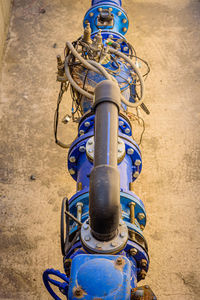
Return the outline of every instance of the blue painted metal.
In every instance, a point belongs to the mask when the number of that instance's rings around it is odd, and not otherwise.
[[[44,272],[43,279],[47,289],[54,299],[60,299],[51,288],[50,284],[56,285],[64,295],[70,299],[130,299],[130,293],[131,289],[136,287],[138,282],[142,279],[141,272],[143,270],[148,271],[149,265],[148,249],[143,234],[143,230],[146,224],[146,212],[143,202],[130,189],[130,184],[136,180],[142,169],[142,163],[141,152],[138,146],[132,137],[132,128],[126,117],[119,115],[119,123],[118,134],[125,145],[125,155],[121,162],[118,163],[118,169],[120,173],[120,198],[122,213],[122,218],[125,222],[130,233],[128,241],[124,249],[114,255],[89,254],[82,244],[80,238],[68,249],[63,261],[67,260],[72,261],[70,279],[58,271],[51,269]],[[77,203],[83,203],[81,219],[82,223],[89,219],[89,192],[90,174],[93,167],[93,161],[87,157],[86,150],[86,142],[94,135],[95,115],[91,112],[82,118],[79,123],[78,136],[71,145],[68,154],[68,169],[72,177],[77,183],[77,192],[73,195],[69,201],[69,212],[77,218]],[[103,43],[110,38],[113,42],[117,39],[121,39],[119,51],[128,54],[127,42],[124,36],[128,29],[129,22],[126,12],[121,8],[122,0],[93,0],[92,5],[85,15],[83,24],[85,28],[88,21],[92,31],[91,37],[93,40],[99,29],[97,26],[97,18],[102,10],[109,10],[113,13],[114,21],[113,26],[106,26],[101,28]],[[120,67],[120,72],[114,75],[117,80],[125,98],[131,102],[135,102],[134,98],[135,92],[135,82],[131,75],[131,70],[129,65],[118,60]],[[90,71],[87,76],[89,82],[94,86],[99,82],[103,80],[103,76]],[[79,228],[79,225],[74,220],[70,219],[69,225],[69,234],[72,238]],[[82,105],[84,113],[93,107],[90,100],[85,98]],[[117,69],[116,65],[110,61],[102,66],[112,71]],[[130,203],[134,203],[135,223],[131,223],[130,207]],[[122,266],[117,266],[115,260],[121,256],[124,262]],[[64,281],[60,282],[50,279],[50,275],[55,275]],[[80,287],[82,294],[77,296],[74,292],[77,287]],[[146,261],[146,266],[141,267],[141,260]],[[134,256],[130,254],[132,248],[136,250]],[[80,76],[85,77],[85,70]],[[109,148],[108,151],[108,159],[107,163],[109,163]],[[132,84],[130,90],[128,84]],[[81,183],[81,190],[78,189]],[[140,160],[140,165],[136,164]]]
[[[121,1],[94,1],[92,6],[87,12],[84,18],[83,25],[85,28],[88,21],[89,22],[92,30],[92,33],[96,33],[100,29],[102,29],[102,34],[105,30],[105,32],[113,32],[118,35],[122,37],[125,35],[128,30],[129,22],[126,12],[122,9],[121,5]],[[106,26],[98,27],[97,24],[97,17],[98,17],[100,13],[100,9],[102,10],[106,10],[110,9],[114,17],[114,25],[112,26]]]
[[[97,298],[109,300],[118,299],[122,299],[126,300],[130,299],[130,288],[131,268],[131,264],[129,260],[124,256],[104,255],[78,255],[74,258],[72,262],[71,273],[71,281],[69,287],[69,299],[80,299],[80,296],[74,295],[74,288],[81,287],[83,298],[87,300]],[[119,257],[123,259],[123,265],[117,265],[116,261]],[[134,266],[136,269],[136,264]]]

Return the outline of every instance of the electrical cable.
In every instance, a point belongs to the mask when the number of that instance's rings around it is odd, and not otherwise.
[[[63,148],[68,148],[66,149],[70,148],[71,144],[72,143],[68,144],[65,144],[59,140],[58,140],[57,136],[58,130],[59,112],[60,103],[61,103],[63,96],[64,92],[67,91],[67,90],[69,86],[69,82],[66,87],[62,82],[61,84],[60,91],[58,96],[57,105],[54,116],[54,131],[55,143],[62,147]]]

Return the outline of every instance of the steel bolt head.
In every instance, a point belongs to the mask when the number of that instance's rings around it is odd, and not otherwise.
[[[97,243],[96,246],[96,248],[101,248],[102,247],[101,243]]]
[[[135,256],[138,252],[139,251],[135,248],[131,248],[130,251],[131,256]]]
[[[108,9],[111,13],[113,9],[111,7]]]
[[[82,289],[79,287],[78,287],[74,290],[74,294],[77,296],[81,296],[82,294]]]
[[[90,121],[89,123],[88,121],[84,123],[84,125],[85,127],[89,127],[90,125]]]
[[[142,269],[139,274],[141,276],[141,280],[142,278],[144,280],[146,276],[146,271]]]
[[[125,131],[126,134],[129,134],[130,133],[130,129],[128,128],[126,128]]]
[[[112,243],[111,241],[111,246],[114,247],[118,246],[117,245],[117,244],[114,240]]]
[[[138,215],[137,215],[139,220],[143,220],[145,218],[145,214],[143,213],[138,213]]]
[[[139,176],[139,172],[137,170],[135,173],[134,171],[133,177],[136,178]]]
[[[140,262],[142,268],[146,268],[147,266],[147,260],[146,259],[142,259]]]
[[[98,7],[98,11],[101,12],[102,10],[101,6],[99,9]]]
[[[134,162],[135,166],[140,166],[141,165],[141,161],[139,159],[135,160],[135,164]]]
[[[74,175],[75,174],[75,170],[71,169],[69,171],[70,175]]]
[[[93,143],[93,139],[89,139],[88,142],[89,145],[92,145]]]
[[[69,159],[70,162],[72,163],[76,162],[76,160],[75,156],[71,156]]]
[[[79,149],[80,152],[85,152],[85,146],[80,146]]]
[[[81,135],[83,135],[85,133],[84,130],[80,130],[79,133]]]
[[[81,202],[77,202],[76,205],[76,207],[83,207],[83,203]]]
[[[124,51],[128,51],[130,49],[128,47],[124,47],[123,49]]]
[[[124,24],[127,23],[127,19],[124,18],[122,21]]]
[[[124,124],[124,122],[123,121],[119,121],[119,126],[123,126]]]
[[[85,241],[90,241],[91,239],[91,237],[90,236],[86,236],[85,239]]]
[[[88,15],[91,17],[95,16],[94,15],[94,13],[92,12]]]
[[[118,265],[122,265],[123,261],[124,260],[120,257],[119,256],[116,260],[116,264]]]
[[[141,224],[140,227],[142,231],[143,231],[145,227],[143,227],[145,226]]]
[[[120,10],[117,14],[119,16],[123,15],[122,14]]]
[[[83,227],[84,230],[86,230],[90,227],[86,224],[84,224]]]
[[[121,232],[120,235],[121,238],[124,238],[125,236],[125,232]]]
[[[134,149],[130,148],[127,149],[127,154],[132,155],[134,153]]]
[[[125,26],[123,29],[123,32],[126,32],[127,30],[127,28]]]

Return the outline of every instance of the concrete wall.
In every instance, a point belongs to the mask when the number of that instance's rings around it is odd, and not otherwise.
[[[5,41],[7,34],[10,17],[11,6],[12,0],[0,0],[0,68],[1,66],[2,60],[4,47]]]

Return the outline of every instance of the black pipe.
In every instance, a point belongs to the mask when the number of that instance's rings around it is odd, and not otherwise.
[[[119,224],[120,212],[120,175],[117,166],[118,132],[118,117],[120,105],[120,90],[117,84],[109,80],[106,80],[101,82],[96,86],[94,107],[95,113],[95,142],[94,163],[94,167],[90,175],[89,209],[90,219],[90,224],[93,236],[99,240],[110,240],[116,235]]]

